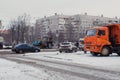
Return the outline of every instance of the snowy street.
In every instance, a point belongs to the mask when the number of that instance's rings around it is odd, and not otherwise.
[[[60,53],[57,51],[53,51],[55,52],[43,52],[35,53],[17,54],[8,54],[4,55],[3,52],[0,56],[1,57],[0,60],[0,80],[120,80],[120,62],[119,64],[120,57],[115,54],[112,55],[108,57],[93,57],[90,53],[86,54],[85,54],[81,51],[76,52],[78,53]]]

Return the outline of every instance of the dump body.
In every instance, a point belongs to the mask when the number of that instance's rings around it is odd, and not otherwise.
[[[109,30],[109,36],[110,38],[114,38],[116,40],[115,43],[116,44],[120,45],[120,24],[112,24],[114,25],[109,25],[107,26]]]

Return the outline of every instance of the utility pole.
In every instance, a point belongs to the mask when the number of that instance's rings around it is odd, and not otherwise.
[[[18,45],[20,38],[19,40],[20,36],[20,25],[18,23],[18,27],[17,36],[17,43]]]

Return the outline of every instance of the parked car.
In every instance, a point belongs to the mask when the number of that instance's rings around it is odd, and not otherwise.
[[[63,42],[61,43],[60,44],[59,51],[60,53],[65,52],[77,52],[77,48],[74,43],[70,42]]]
[[[18,53],[31,52],[40,52],[40,49],[31,45],[25,44],[20,44],[16,45],[13,49],[12,47],[12,51]]]
[[[3,43],[5,44],[3,44],[3,49],[12,49],[12,46],[8,44]]]

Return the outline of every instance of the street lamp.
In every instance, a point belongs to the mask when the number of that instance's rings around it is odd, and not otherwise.
[[[59,44],[59,36],[58,29],[56,32],[57,44],[58,46]]]

